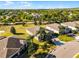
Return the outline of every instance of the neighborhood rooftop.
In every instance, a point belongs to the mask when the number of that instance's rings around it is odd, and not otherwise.
[[[38,32],[36,31],[39,31],[40,27],[39,26],[35,26],[37,27],[27,28],[26,30],[30,35],[34,35]]]
[[[22,41],[25,41],[23,39],[19,38],[12,37],[8,37],[6,38],[2,38],[4,39],[0,40],[0,58],[4,58],[9,57],[17,51],[19,50],[19,49],[22,45]]]
[[[67,22],[63,23],[60,23],[66,26],[76,27],[74,26],[76,26],[76,22]]]
[[[48,24],[46,27],[46,29],[53,31],[58,33],[59,29],[59,24],[55,23],[51,24]]]

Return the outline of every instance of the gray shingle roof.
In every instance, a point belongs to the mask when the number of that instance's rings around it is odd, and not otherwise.
[[[34,35],[38,32],[36,31],[39,31],[40,27],[38,26],[30,28],[27,28],[27,30],[33,35]]]
[[[56,23],[52,23],[54,24],[48,24],[47,27],[51,27],[49,28],[59,31],[59,27],[60,25]]]
[[[76,25],[76,23],[74,22],[64,22],[66,23],[61,23],[68,26],[70,26],[75,27]]]
[[[22,45],[20,40],[23,40],[20,38],[8,37],[6,38],[5,38],[1,40],[0,41],[0,58],[4,58],[8,57],[13,54],[22,46],[24,45]]]

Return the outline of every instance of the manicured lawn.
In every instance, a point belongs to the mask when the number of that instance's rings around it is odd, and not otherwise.
[[[16,34],[12,34],[10,31],[11,26],[6,26],[8,25],[4,26],[2,26],[1,25],[0,30],[6,31],[5,32],[0,34],[0,36],[15,36],[23,38],[26,38],[28,35],[28,33],[26,33],[26,28],[30,27],[34,27],[36,25],[31,24],[29,25],[24,26],[20,25],[14,25],[14,26],[16,30]]]
[[[2,26],[0,26],[0,32],[1,30],[4,31],[6,32],[0,34],[0,36],[7,36],[5,37],[10,36],[15,36],[19,37],[24,38],[26,39],[29,34],[27,33],[26,32],[26,28],[29,28],[37,26],[33,24],[26,24],[25,26],[19,25],[14,25],[14,26],[16,30],[17,34],[12,34],[10,31],[10,27],[12,26],[6,26],[8,25]],[[41,25],[39,26],[45,27],[45,25]]]
[[[68,42],[74,40],[75,40],[75,38],[67,36],[68,35],[59,35],[59,37],[58,37],[61,41]]]

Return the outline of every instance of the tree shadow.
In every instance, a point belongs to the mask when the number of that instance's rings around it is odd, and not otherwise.
[[[56,56],[52,54],[44,53],[38,53],[40,54],[35,54],[34,57],[37,58],[56,58]],[[47,55],[48,55],[48,56],[47,57]]]
[[[15,35],[24,35],[24,33],[15,33]]]
[[[52,33],[52,38],[55,38],[59,36],[59,34],[55,33],[53,35]]]
[[[52,54],[47,54],[49,55],[45,58],[56,58],[56,56]]]
[[[58,41],[54,41],[55,45],[62,46],[60,45],[64,45],[65,44]]]
[[[35,54],[34,57],[37,58],[45,58],[47,54],[48,53],[37,53],[39,54]]]

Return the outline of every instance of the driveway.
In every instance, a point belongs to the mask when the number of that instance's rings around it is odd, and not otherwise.
[[[70,42],[66,43],[65,44],[59,47],[58,46],[54,52],[53,52],[51,53],[57,57],[55,58],[72,58],[75,54],[79,52],[79,42],[75,41]]]

